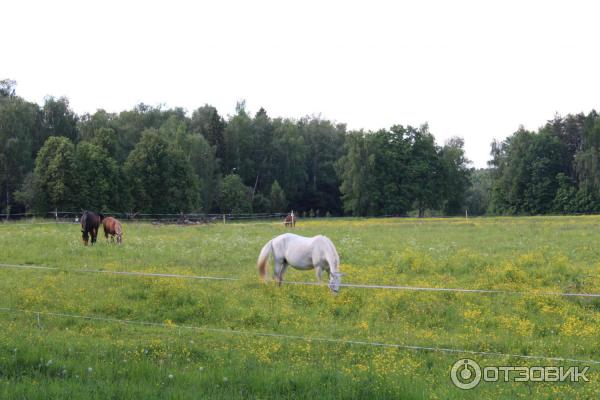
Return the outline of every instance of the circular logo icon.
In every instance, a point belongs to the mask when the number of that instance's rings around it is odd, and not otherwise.
[[[467,390],[475,387],[479,384],[482,375],[480,366],[474,360],[465,358],[459,360],[453,364],[450,375],[451,375],[451,379],[454,385],[461,389]]]

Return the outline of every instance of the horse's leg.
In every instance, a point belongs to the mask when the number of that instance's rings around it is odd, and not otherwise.
[[[323,270],[322,267],[318,266],[314,268],[316,269],[315,270],[318,283],[321,283],[322,279],[322,274]]]
[[[273,263],[274,261],[273,278],[273,279],[277,281],[279,276],[280,271],[282,267],[282,261],[274,258]]]
[[[288,263],[284,261],[281,266],[278,279],[278,285],[281,286],[283,278],[283,274],[284,274],[288,266]]]
[[[284,260],[280,260],[274,259],[274,278],[280,287],[282,280],[283,274],[286,268],[287,268],[287,264]]]

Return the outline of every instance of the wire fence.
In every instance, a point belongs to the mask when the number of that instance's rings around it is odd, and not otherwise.
[[[108,216],[112,216],[128,222],[148,222],[158,224],[183,224],[181,225],[193,224],[225,223],[235,221],[264,220],[282,220],[289,214],[285,213],[223,213],[219,214],[209,213],[148,213],[126,212],[105,212],[104,215]],[[0,222],[7,223],[35,224],[50,223],[78,223],[83,212],[71,211],[64,211],[56,210],[51,212],[41,213],[28,213],[0,214]]]
[[[600,361],[580,358],[522,354],[429,346],[350,339],[323,337],[312,337],[273,332],[261,332],[201,326],[185,325],[128,319],[123,319],[101,316],[21,309],[9,307],[0,307],[0,311],[13,313],[32,314],[37,318],[38,327],[40,325],[40,315],[61,318],[80,319],[94,322],[115,323],[163,328],[175,328],[206,332],[241,336],[266,337],[277,339],[357,346],[365,346],[450,354],[459,354],[523,359],[532,360],[544,360],[554,362],[567,362],[600,365]],[[477,289],[405,286],[358,284],[341,284],[342,287],[352,288],[440,292],[452,292],[476,294],[532,295],[549,296],[584,297],[600,297],[598,293],[580,293],[546,292],[537,290],[525,291],[512,291],[488,289]],[[145,277],[173,278],[228,282],[245,281],[242,278],[176,274],[152,272],[102,270],[94,269],[69,269],[36,265],[0,264],[0,268],[23,269],[72,273],[100,274]],[[284,281],[283,284],[315,286],[321,284],[316,282],[306,282]]]
[[[516,295],[523,296],[527,295],[536,296],[577,297],[600,298],[600,293],[566,292],[561,292],[538,290],[524,290],[518,291],[491,289],[463,288],[433,287],[410,286],[404,285],[385,285],[354,283],[340,283],[338,286],[348,288],[371,289],[425,292],[448,292],[474,294],[483,294]],[[68,273],[98,274],[145,277],[174,278],[196,280],[219,281],[227,281],[231,282],[240,281],[246,281],[246,279],[237,277],[228,277],[178,274],[155,272],[131,271],[121,271],[80,268],[63,268],[35,265],[24,265],[0,263],[0,268],[11,269],[23,269],[52,271]],[[282,284],[289,285],[316,286],[322,286],[325,284],[317,282],[295,281],[282,281]]]
[[[531,355],[438,347],[336,338],[299,336],[273,332],[260,332],[187,325],[168,324],[148,321],[130,320],[99,316],[82,315],[58,312],[29,310],[6,307],[0,307],[0,311],[14,313],[34,314],[39,319],[41,315],[63,318],[79,319],[97,322],[117,323],[165,328],[176,328],[225,334],[275,338],[301,341],[401,349],[408,350],[513,358],[594,364],[600,365],[600,361],[541,355]],[[600,298],[600,293],[557,292],[532,289],[515,291],[494,289],[435,287],[376,284],[341,283],[340,287],[350,288],[424,292],[443,292],[490,295],[521,295]],[[259,219],[272,219],[285,218],[286,213],[261,214],[143,214],[111,213],[129,221],[146,221],[170,223],[204,223]],[[0,268],[25,269],[43,271],[149,277],[186,279],[227,282],[244,281],[245,279],[237,277],[228,277],[176,274],[156,272],[103,270],[82,268],[62,268],[39,265],[24,265],[0,263]],[[8,220],[31,224],[76,223],[81,213],[65,211],[56,211],[51,213],[39,214],[32,213],[10,214],[16,218]],[[285,285],[317,286],[322,284],[317,282],[283,281]],[[0,213],[0,220],[7,216]],[[36,222],[36,217],[43,220]]]
[[[283,220],[289,213],[187,213],[183,212],[177,213],[149,213],[114,211],[105,211],[104,215],[115,217],[128,222],[144,222],[158,224],[197,224],[224,223],[238,221]],[[67,211],[55,210],[41,213],[28,212],[24,213],[0,213],[0,223],[44,224],[53,223],[78,223],[83,211]],[[503,217],[500,215],[447,215],[430,214],[418,219],[455,219],[492,218]],[[315,219],[330,218],[330,214],[316,213],[304,211],[295,213],[295,217],[300,219]],[[369,218],[387,219],[392,218],[406,219],[417,218],[414,215],[386,214],[374,216]],[[600,214],[596,213],[571,213],[567,214],[545,214],[544,216],[552,217],[563,216],[596,216]],[[525,217],[529,215],[515,215],[511,217]]]
[[[544,360],[554,362],[568,362],[600,365],[600,361],[591,359],[582,359],[571,357],[563,357],[540,355],[532,355],[486,351],[403,344],[338,338],[317,337],[283,334],[284,333],[251,331],[169,323],[165,323],[98,316],[83,315],[68,313],[19,309],[8,307],[0,307],[1,312],[30,314],[35,316],[39,327],[40,325],[40,316],[46,316],[71,319],[78,319],[97,322],[114,323],[173,329],[182,329],[223,334],[243,336],[266,337],[287,340],[358,346],[368,346],[373,347],[432,352],[475,355],[491,357],[517,358],[531,360]]]

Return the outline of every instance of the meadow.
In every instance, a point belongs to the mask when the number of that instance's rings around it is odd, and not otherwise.
[[[260,284],[256,271],[256,257],[265,242],[286,230],[279,221],[185,226],[154,225],[139,223],[124,224],[123,245],[106,243],[102,236],[96,246],[83,247],[78,224],[0,224],[0,264],[51,266],[57,270],[0,267],[0,399],[175,398],[363,398],[367,399],[600,398],[600,366],[577,362],[512,358],[508,356],[454,353],[305,339],[322,338],[600,361],[600,298],[545,295],[541,292],[600,293],[600,216],[452,219],[334,219],[300,220],[293,232],[307,236],[325,234],[338,248],[345,283],[434,287],[491,289],[517,293],[470,293],[372,289],[343,287],[336,297],[324,286]],[[450,380],[451,365],[465,355],[484,365],[590,365],[587,383],[483,382],[470,391],[456,388]],[[130,271],[240,278],[235,281],[88,273],[81,270]],[[285,280],[315,282],[315,273],[288,269]],[[107,320],[86,320],[68,315],[93,316]],[[153,325],[120,322],[115,320],[157,323]],[[293,336],[257,336],[258,332]]]

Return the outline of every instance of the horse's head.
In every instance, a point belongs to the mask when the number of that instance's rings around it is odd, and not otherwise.
[[[336,294],[339,292],[341,284],[341,278],[343,274],[338,272],[334,273],[330,273],[329,285],[328,285],[331,291]]]
[[[86,230],[82,230],[82,237],[84,245],[88,246],[89,234],[87,230]]]

